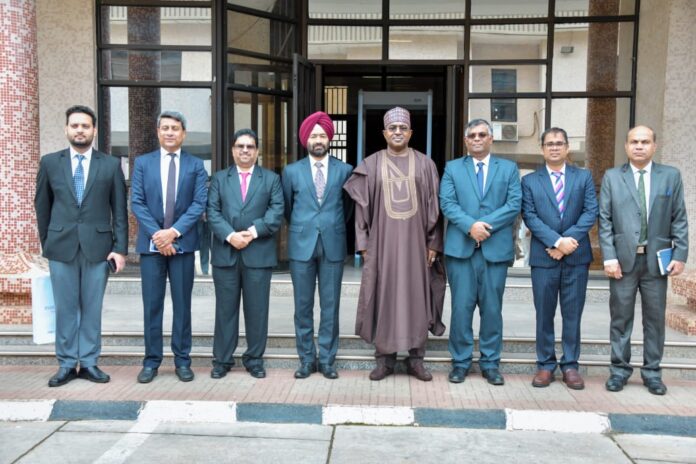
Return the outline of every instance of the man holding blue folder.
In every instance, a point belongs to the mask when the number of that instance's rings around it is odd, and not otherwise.
[[[630,338],[633,326],[636,292],[641,291],[644,339],[641,375],[644,384],[653,395],[664,395],[667,389],[661,379],[660,364],[664,350],[667,276],[676,276],[683,272],[688,253],[688,228],[682,180],[678,169],[651,161],[657,148],[655,131],[645,126],[636,126],[628,132],[625,147],[629,163],[606,171],[603,179],[600,196],[599,240],[604,260],[605,273],[610,279],[610,307],[611,325],[610,330],[611,358],[610,377],[606,383],[606,389],[613,392],[621,391],[632,373]],[[663,275],[658,264],[658,253],[668,256],[671,248],[671,257]]]

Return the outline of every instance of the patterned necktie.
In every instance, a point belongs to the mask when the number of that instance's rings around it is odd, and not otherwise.
[[[640,244],[645,244],[647,241],[647,219],[648,215],[647,210],[646,195],[644,179],[645,170],[639,170],[640,178],[639,176],[638,189],[639,196],[641,215],[641,221],[639,241]]]
[[[554,185],[554,190],[557,204],[559,212],[562,218],[565,209],[564,194],[564,186],[562,178],[562,172],[557,172],[555,171],[551,173],[555,178]]]
[[[241,189],[242,201],[244,202],[246,198],[248,186],[248,177],[249,177],[251,173],[249,172],[239,172],[242,177],[241,185]]]
[[[484,163],[480,161],[477,164],[478,169],[477,172],[477,181],[479,192],[481,197],[483,197],[484,189],[484,174],[483,169]]]
[[[322,170],[323,164],[320,162],[316,162],[315,166],[317,169],[314,180],[315,187],[317,198],[320,202],[323,198],[324,192],[325,191],[326,181]]]
[[[176,165],[175,163],[176,153],[167,153],[170,158],[170,162],[168,172],[165,205],[165,210],[163,228],[167,229],[173,226],[174,220],[174,216],[176,193]]]
[[[85,158],[85,156],[81,154],[77,154],[78,164],[75,170],[73,177],[73,182],[78,206],[82,206],[81,205],[83,199],[84,189],[84,171],[82,163]]]

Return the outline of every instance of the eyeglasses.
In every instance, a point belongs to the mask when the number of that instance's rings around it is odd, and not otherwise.
[[[255,145],[247,144],[235,144],[233,147],[238,150],[242,150],[246,149],[251,151],[256,149],[256,147]]]
[[[476,133],[470,133],[466,135],[466,138],[473,140],[477,138],[483,139],[489,136],[490,134],[487,132],[480,132]]]
[[[406,132],[410,131],[410,127],[407,125],[390,125],[385,129],[389,132],[393,133],[398,131],[399,130],[402,132]]]
[[[542,144],[542,146],[546,148],[561,148],[567,145],[566,142],[547,142]]]

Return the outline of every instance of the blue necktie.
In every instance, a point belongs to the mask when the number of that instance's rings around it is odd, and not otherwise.
[[[483,197],[484,189],[484,174],[483,169],[484,163],[480,161],[477,164],[478,169],[477,172],[477,180],[480,196]]]
[[[77,154],[78,164],[75,170],[73,177],[73,182],[78,206],[82,206],[81,205],[83,199],[84,189],[84,171],[82,163],[85,158],[85,156],[81,154]]]

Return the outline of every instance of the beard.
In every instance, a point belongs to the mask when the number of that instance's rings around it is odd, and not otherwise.
[[[326,146],[320,143],[315,143],[309,147],[309,153],[313,156],[318,158],[322,158],[328,151],[328,146]]]
[[[69,137],[69,142],[72,146],[80,148],[86,148],[92,145],[93,139],[93,137],[86,137],[82,140],[78,140],[74,137]]]

